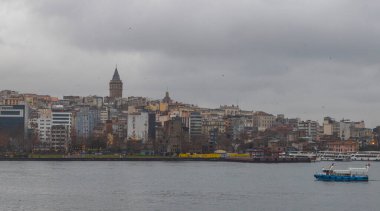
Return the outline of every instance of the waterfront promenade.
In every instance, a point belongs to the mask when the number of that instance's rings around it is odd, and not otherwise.
[[[299,162],[307,163],[312,161],[308,158],[190,158],[168,157],[138,156],[134,157],[75,157],[63,157],[65,156],[60,157],[54,156],[56,157],[43,156],[41,157],[35,156],[33,157],[0,157],[0,161],[169,161],[173,162],[186,161],[196,161],[219,162],[230,162],[253,163],[301,163]]]

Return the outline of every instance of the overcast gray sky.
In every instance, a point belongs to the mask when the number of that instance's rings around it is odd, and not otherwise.
[[[324,116],[329,115],[337,119],[346,118],[356,121],[365,120],[369,128],[380,124],[380,82],[380,1],[318,0],[300,0],[224,1],[220,0],[156,1],[93,1],[68,0],[62,1],[29,1],[1,0],[0,5],[0,88],[57,96],[70,95],[108,95],[108,83],[111,78],[116,64],[124,84],[124,95],[162,98],[167,87],[175,100],[207,107],[217,107],[221,104],[238,104],[245,110],[261,110],[275,114],[282,113],[289,117],[317,120],[321,123]]]

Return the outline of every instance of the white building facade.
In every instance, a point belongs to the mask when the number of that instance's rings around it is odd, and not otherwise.
[[[141,140],[144,144],[148,139],[149,119],[149,114],[146,112],[138,112],[134,113],[128,114],[128,123],[127,121],[128,127],[127,134],[127,138],[133,140]]]

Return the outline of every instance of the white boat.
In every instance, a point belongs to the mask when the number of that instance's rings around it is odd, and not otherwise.
[[[318,155],[312,152],[296,151],[291,151],[293,152],[288,152],[288,156],[294,158],[309,158],[311,162],[312,161],[320,161],[319,157],[316,156]]]
[[[380,151],[360,151],[351,155],[351,160],[356,161],[380,161]]]
[[[347,153],[338,152],[330,151],[321,151],[317,153],[317,155],[320,159],[322,161],[351,161],[351,154]]]

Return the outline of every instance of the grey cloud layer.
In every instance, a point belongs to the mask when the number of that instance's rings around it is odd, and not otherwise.
[[[142,95],[159,98],[168,86],[177,100],[212,106],[237,102],[249,110],[263,110],[319,120],[325,115],[367,120],[372,126],[378,123],[378,116],[372,114],[380,105],[376,92],[380,87],[377,82],[380,72],[379,59],[380,51],[380,27],[378,23],[380,4],[375,1],[271,1],[29,1],[21,2],[7,1],[2,3],[6,9],[0,10],[1,17],[10,14],[11,18],[0,23],[6,30],[0,30],[0,57],[5,58],[0,65],[2,73],[15,67],[19,73],[0,80],[5,88],[18,81],[17,86],[24,90],[30,89],[59,95],[77,93],[106,95],[108,82],[114,65],[118,64],[128,95]],[[32,74],[33,84],[26,86],[25,82],[32,79],[22,75],[29,72],[43,74],[45,83],[38,77]],[[15,62],[17,55],[24,55],[20,62]],[[12,37],[18,31],[26,34]]]

